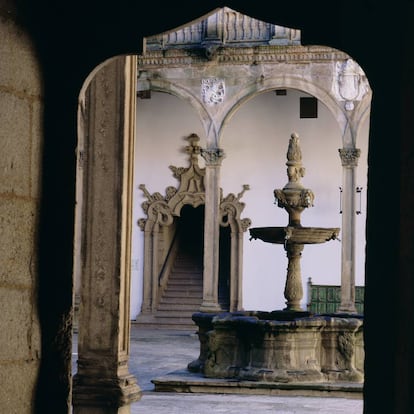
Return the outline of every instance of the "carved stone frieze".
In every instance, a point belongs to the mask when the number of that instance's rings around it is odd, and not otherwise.
[[[274,46],[270,45],[266,46],[240,48],[230,47],[226,45],[226,48],[221,48],[215,51],[215,63],[223,65],[250,65],[260,63],[264,64],[285,63],[323,63],[321,62],[329,63],[333,61],[343,61],[349,57],[346,53],[321,46]],[[206,63],[205,58],[201,57],[199,53],[193,50],[183,49],[182,50],[154,51],[149,51],[138,57],[138,64],[140,69],[151,69],[165,67],[181,67],[184,65],[200,65],[204,66]]]
[[[309,189],[303,189],[299,192],[291,193],[279,189],[275,189],[274,192],[275,197],[278,203],[278,207],[289,209],[288,208],[309,207],[313,206],[314,196],[313,192]]]

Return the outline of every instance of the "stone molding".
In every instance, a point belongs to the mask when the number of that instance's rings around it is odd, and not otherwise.
[[[221,64],[250,65],[260,63],[264,64],[285,63],[297,64],[298,63],[328,63],[334,61],[346,61],[350,57],[345,53],[328,47],[320,46],[303,46],[299,45],[291,46],[275,46],[270,45],[263,46],[239,48],[231,47],[219,48],[216,52],[216,56],[215,63]],[[153,51],[148,51],[138,57],[138,65],[140,70],[144,69],[163,67],[161,68],[188,65],[206,65],[206,59],[194,50],[180,49],[161,51],[162,50]]]

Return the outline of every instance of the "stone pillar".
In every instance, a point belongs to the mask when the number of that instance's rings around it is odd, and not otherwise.
[[[73,414],[126,414],[130,412],[130,404],[140,399],[141,392],[134,376],[129,373],[128,366],[130,329],[129,299],[130,295],[131,219],[134,141],[136,58],[132,57],[115,58],[99,69],[85,92],[83,114],[85,130],[83,136],[84,154],[81,219],[82,243],[80,256],[81,278],[78,347],[78,370],[73,380]]]
[[[203,301],[200,308],[200,312],[216,312],[221,309],[218,300],[218,285],[219,263],[219,239],[220,233],[219,222],[220,216],[219,212],[220,200],[220,170],[221,162],[224,157],[223,151],[217,147],[212,149],[202,149],[201,154],[206,161],[204,182],[205,184],[205,213],[204,236],[204,260],[203,283]]]
[[[358,164],[358,160],[360,155],[360,150],[356,148],[341,148],[339,151],[343,168],[342,199],[342,228],[341,281],[341,303],[338,312],[343,313],[356,313],[355,300],[355,217],[356,213],[355,208],[355,182],[356,168]]]

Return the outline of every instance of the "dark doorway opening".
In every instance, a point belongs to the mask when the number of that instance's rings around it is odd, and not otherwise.
[[[204,245],[204,205],[195,208],[190,205],[184,205],[181,210],[180,217],[178,221],[178,234],[179,252],[189,254],[202,265]]]

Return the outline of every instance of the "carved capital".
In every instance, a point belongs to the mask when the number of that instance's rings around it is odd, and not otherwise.
[[[340,148],[342,149],[338,149],[340,156],[342,164],[342,166],[347,167],[356,167],[358,164],[358,160],[360,156],[360,149],[356,148]]]
[[[204,159],[205,159],[206,165],[211,166],[220,166],[223,158],[225,157],[224,151],[222,149],[218,148],[213,148],[211,149],[201,149],[201,154]]]

